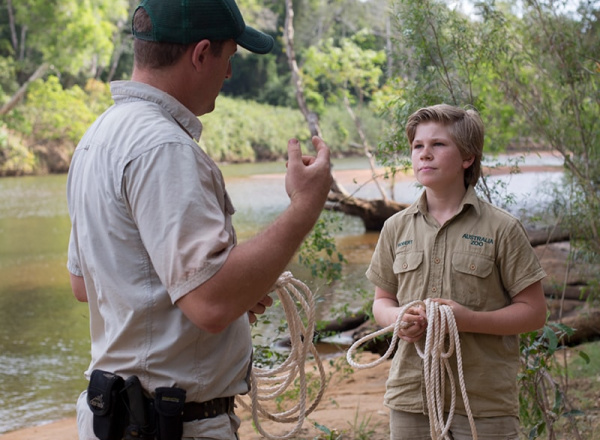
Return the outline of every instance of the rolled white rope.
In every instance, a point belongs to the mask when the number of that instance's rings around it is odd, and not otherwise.
[[[426,392],[428,413],[430,424],[430,433],[433,440],[450,439],[449,431],[455,411],[456,399],[456,389],[449,359],[455,351],[457,362],[457,373],[462,397],[474,440],[478,439],[474,420],[470,407],[464,379],[459,334],[451,307],[427,299],[423,301],[417,300],[404,305],[399,312],[396,322],[382,329],[365,336],[354,343],[347,352],[347,361],[353,367],[359,369],[370,368],[380,364],[390,357],[397,344],[399,331],[408,325],[401,320],[409,308],[419,306],[425,308],[428,321],[424,347],[423,351],[416,342],[415,347],[418,354],[423,360],[424,370],[424,379]],[[357,349],[366,342],[390,331],[394,331],[388,350],[378,359],[369,363],[361,364],[354,361],[353,356]],[[446,422],[444,420],[445,383],[446,376],[450,379],[451,403]],[[449,346],[445,349],[446,334],[448,334]]]
[[[273,289],[282,303],[289,327],[291,346],[289,354],[283,363],[273,368],[261,368],[253,366],[250,377],[251,385],[250,393],[251,405],[247,404],[239,395],[236,400],[240,405],[251,412],[256,429],[267,439],[280,440],[293,438],[301,429],[306,416],[316,408],[324,393],[326,382],[325,371],[313,341],[316,320],[315,315],[315,303],[313,295],[309,288],[302,282],[294,278],[291,272],[284,272],[279,278]],[[294,381],[297,376],[299,380],[299,399],[297,404],[286,411],[278,413],[271,413],[261,405],[261,401],[272,400],[282,395]],[[318,393],[307,409],[308,391],[308,383],[305,370],[305,362],[309,352],[313,356],[319,371],[320,388]],[[268,433],[263,429],[259,419],[259,415],[270,420],[281,423],[296,423],[292,430],[282,435],[276,435]],[[306,318],[306,326],[303,321],[301,310]]]

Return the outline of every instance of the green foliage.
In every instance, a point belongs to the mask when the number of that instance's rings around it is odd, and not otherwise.
[[[5,125],[0,123],[0,176],[27,174],[33,172],[35,164],[35,157],[32,152],[26,148],[19,136],[14,135]]]
[[[287,140],[294,137],[303,142],[308,141],[310,135],[300,112],[287,108],[277,107],[241,100],[223,97],[219,97],[215,109],[212,113],[202,116],[204,128],[200,143],[207,153],[215,160],[221,162],[246,162],[258,160],[267,160],[287,156]]]
[[[347,423],[351,426],[352,434],[353,432],[352,438],[356,440],[368,440],[372,438],[376,431],[375,430],[376,426],[371,426],[371,422],[372,414],[364,415],[359,418],[360,413],[359,410],[359,405],[357,407],[354,418],[353,425],[349,422]]]
[[[36,66],[44,62],[50,62],[57,70],[73,73],[92,68],[96,65],[107,65],[114,49],[113,40],[116,21],[126,18],[128,11],[128,2],[124,0],[55,0],[50,2],[42,0],[21,0],[12,2],[17,30],[25,39],[17,43],[24,46],[28,56],[27,62],[31,66]]]
[[[363,154],[360,145],[361,141],[356,127],[347,110],[338,105],[326,107],[320,118],[320,122],[324,137],[327,143],[334,151],[352,155],[357,154]],[[387,125],[385,120],[377,115],[377,113],[369,107],[364,106],[353,109],[356,115],[360,119],[360,123],[367,139],[372,140],[376,140],[381,139],[382,135],[386,130]]]
[[[341,214],[336,213],[324,212],[309,235],[302,244],[298,255],[299,263],[310,269],[313,278],[319,278],[324,280],[329,284],[336,280],[341,279],[343,264],[347,262],[342,253],[337,250],[335,238],[330,231],[335,228],[339,231],[341,228],[338,221]]]
[[[13,57],[8,57],[0,56],[0,102],[6,101],[10,96],[10,94],[14,93],[18,88],[18,84],[16,80],[16,65],[15,61]]]
[[[304,143],[309,143],[309,133],[301,113],[297,110],[219,96],[215,111],[202,117],[204,128],[200,143],[210,156],[218,162],[242,162],[278,160],[287,157],[287,141],[294,136]],[[8,128],[30,139],[31,149],[37,144],[72,151],[84,132],[102,112],[113,104],[108,85],[99,81],[89,80],[84,89],[77,86],[65,89],[54,75],[45,80],[39,80],[31,84],[25,103],[4,118]],[[328,107],[322,118],[323,132],[332,134],[326,140],[335,153],[352,153],[351,143],[358,137],[353,123],[346,112],[337,107]],[[364,108],[359,113],[363,119],[363,129],[375,136],[383,123]],[[24,168],[17,172],[28,174],[36,170],[34,166],[21,161],[12,162],[15,166],[23,162]],[[0,150],[7,147],[0,146]]]
[[[562,375],[562,370],[556,362],[556,354],[565,348],[562,344],[575,330],[562,324],[549,324],[544,327],[542,333],[533,332],[521,335],[520,340],[520,346],[522,358],[522,368],[518,378],[521,392],[519,396],[520,408],[519,416],[528,438],[533,439],[537,438],[546,432],[552,432],[554,424],[562,417],[570,418],[581,414],[580,411],[570,409],[566,400],[565,391],[553,377]],[[582,358],[586,358],[586,354],[582,352]]]
[[[357,407],[353,422],[347,422],[350,427],[350,432],[340,431],[334,428],[330,428],[316,422],[313,423],[316,428],[324,434],[315,437],[315,440],[340,440],[346,438],[354,440],[370,440],[376,433],[376,426],[371,426],[371,422],[372,414],[364,415],[359,418],[361,414],[359,405]]]
[[[18,110],[23,120],[14,119],[22,132],[30,134],[38,144],[42,144],[53,141],[57,141],[64,145],[69,145],[73,148],[89,126],[106,107],[110,99],[108,88],[105,84],[90,80],[85,90],[77,86],[64,90],[56,76],[50,76],[46,81],[38,80],[31,84],[25,105]]]
[[[214,111],[201,117],[204,127],[200,144],[213,159],[219,162],[244,162],[276,160],[287,156],[287,141],[291,138],[297,138],[303,143],[309,143],[310,134],[300,111],[289,108],[274,106],[220,96]],[[338,107],[327,107],[321,123],[328,144],[334,153],[351,151],[349,144],[355,131],[352,121],[346,116],[341,120],[334,115],[340,115]],[[372,117],[365,116],[367,130],[374,133],[382,122]]]
[[[514,108],[503,97],[495,83],[497,75],[493,67],[498,55],[504,52],[501,21],[476,22],[448,8],[444,2],[433,0],[400,0],[395,10],[396,25],[399,31],[398,46],[414,48],[411,52],[398,51],[396,63],[403,75],[398,96],[389,101],[386,112],[395,121],[396,131],[382,146],[380,154],[384,159],[396,151],[406,151],[407,146],[404,136],[404,127],[409,115],[421,107],[440,103],[477,108],[486,124],[486,150],[491,152],[504,151],[512,139],[519,135]],[[391,79],[392,87],[398,89],[397,79]]]
[[[568,178],[567,183],[570,188],[571,204],[565,213],[566,225],[572,232],[575,243],[592,253],[600,256],[600,193],[598,189],[600,178],[600,74],[597,54],[599,5],[595,2],[576,2],[578,17],[557,13],[565,4],[555,0],[529,0],[525,5],[522,20],[505,16],[502,22],[505,30],[506,51],[494,66],[500,80],[498,84],[508,100],[527,121],[530,131],[529,137],[534,141],[542,142],[563,156]]]
[[[314,425],[318,430],[324,433],[324,435],[321,435],[317,437],[315,437],[315,440],[339,440],[343,438],[343,434],[342,434],[336,429],[331,429],[327,427],[326,426],[315,422]]]
[[[386,60],[384,51],[361,47],[361,43],[368,46],[368,31],[362,30],[350,38],[344,38],[337,42],[333,39],[329,39],[323,42],[318,46],[312,46],[305,53],[305,59],[303,67],[303,75],[305,91],[311,90],[321,95],[329,102],[336,103],[339,99],[348,98],[351,102],[356,101],[362,102],[379,88],[381,79],[383,75],[383,66]]]
[[[262,56],[250,55],[242,53],[232,58],[232,78],[225,82],[222,93],[226,96],[245,99],[275,106],[292,108],[296,106],[295,92],[290,80],[291,75],[287,69],[282,69],[282,65],[278,65],[276,56],[272,54]]]

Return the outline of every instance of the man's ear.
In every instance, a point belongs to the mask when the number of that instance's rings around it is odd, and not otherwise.
[[[209,53],[210,45],[210,41],[205,39],[199,42],[193,46],[191,56],[191,60],[192,64],[196,70],[200,70],[203,66],[206,60],[207,54]]]

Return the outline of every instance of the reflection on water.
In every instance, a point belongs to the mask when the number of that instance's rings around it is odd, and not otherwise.
[[[68,217],[65,196],[66,176],[50,176],[0,179],[0,433],[74,415],[74,405],[78,394],[86,386],[82,374],[89,360],[88,306],[73,300],[65,264],[70,223]],[[229,192],[237,211],[233,219],[241,241],[250,237],[288,206],[282,174],[285,170],[285,163],[275,163],[223,166]],[[318,298],[318,318],[325,318],[349,303],[351,309],[359,307],[364,300],[361,292],[370,288],[363,276],[379,234],[365,232],[359,219],[340,216],[341,231],[338,237],[338,246],[350,263],[345,269],[346,281],[329,289],[312,281],[307,270],[294,264],[289,267],[297,278],[306,281]],[[398,182],[395,192],[412,200],[420,191],[410,182]],[[533,194],[538,181],[530,177],[515,184],[518,194],[523,194],[524,187]],[[365,160],[336,161],[336,169],[366,168]],[[266,324],[255,331],[263,336],[256,343],[267,343],[277,331]],[[379,197],[372,187],[361,188],[363,197]],[[281,310],[274,309],[273,325],[277,324]],[[348,185],[350,191],[357,190],[359,183]]]

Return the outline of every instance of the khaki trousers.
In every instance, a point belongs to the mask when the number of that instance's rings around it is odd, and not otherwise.
[[[410,413],[392,410],[390,413],[390,440],[431,440],[430,432],[429,419],[427,415],[416,413]],[[478,440],[519,440],[519,421],[517,417],[508,416],[503,417],[475,418],[475,422]],[[471,440],[473,437],[468,417],[455,414],[453,417],[450,429],[450,438],[454,440]]]

